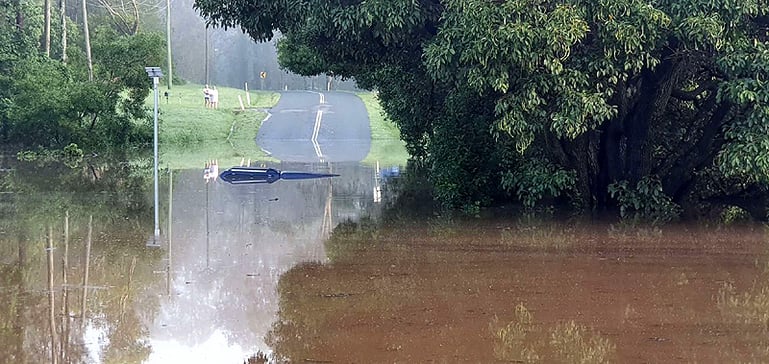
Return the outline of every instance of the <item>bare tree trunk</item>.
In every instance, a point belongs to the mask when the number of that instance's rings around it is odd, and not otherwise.
[[[86,0],[82,0],[83,23],[84,29],[85,44],[88,69],[89,81],[93,81],[93,69],[91,52],[90,37],[89,31],[87,9],[87,5]]]
[[[44,31],[42,43],[42,47],[44,52],[47,57],[50,57],[50,52],[51,14],[51,0],[44,0]]]
[[[60,12],[61,32],[61,41],[62,51],[61,58],[62,62],[66,64],[67,60],[67,27],[66,4],[66,0],[60,0],[59,7]]]

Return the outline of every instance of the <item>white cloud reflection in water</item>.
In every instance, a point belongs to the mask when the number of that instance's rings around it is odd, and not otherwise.
[[[330,230],[341,218],[356,218],[374,214],[372,169],[356,166],[353,171],[333,180],[294,181],[255,186],[232,186],[222,183],[209,184],[208,194],[196,171],[182,172],[175,179],[173,202],[173,244],[171,248],[171,295],[164,292],[147,292],[158,296],[160,306],[154,318],[148,318],[149,344],[153,348],[147,363],[240,363],[258,351],[269,354],[271,350],[263,340],[277,319],[279,299],[277,288],[281,274],[302,262],[326,260],[324,241]],[[155,268],[158,279],[166,281],[165,266]],[[163,246],[164,266],[168,248]],[[206,193],[209,200],[206,210]]]

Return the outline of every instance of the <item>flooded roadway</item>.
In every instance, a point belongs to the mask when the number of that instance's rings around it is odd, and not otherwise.
[[[161,183],[163,245],[159,248],[145,246],[152,233],[151,195],[128,166],[76,171],[56,177],[18,170],[0,175],[3,194],[0,203],[0,363],[169,363],[241,363],[255,352],[267,353],[271,362],[309,362],[358,363],[391,362],[676,363],[769,362],[769,335],[769,237],[764,227],[716,228],[695,227],[637,228],[569,222],[547,223],[515,218],[461,220],[434,216],[420,220],[398,217],[402,211],[383,211],[382,203],[375,202],[376,170],[356,164],[275,165],[277,168],[336,172],[343,176],[329,180],[281,181],[271,185],[241,186],[204,182],[199,171],[175,171],[172,191],[166,177]]]

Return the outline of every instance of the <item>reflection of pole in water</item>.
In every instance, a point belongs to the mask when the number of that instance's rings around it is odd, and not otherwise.
[[[48,285],[49,307],[50,344],[51,356],[51,362],[56,364],[58,359],[56,351],[56,338],[55,307],[55,300],[53,288],[54,280],[54,268],[53,245],[53,235],[52,226],[49,225],[48,230],[48,240],[47,255]]]
[[[129,269],[125,293],[122,296],[120,302],[120,307],[119,322],[124,322],[125,320],[126,307],[128,303],[131,296],[133,275],[134,275],[137,258],[134,256],[132,259]]]
[[[85,267],[83,279],[83,288],[81,300],[81,327],[85,327],[86,317],[86,308],[88,285],[90,265],[90,257],[92,241],[92,224],[93,220],[92,215],[89,218],[88,229],[86,243],[85,263]]]
[[[173,207],[172,203],[173,199],[172,176],[172,171],[169,167],[169,195],[168,228],[168,246],[167,269],[167,295],[171,296],[171,284],[172,250],[172,215]]]
[[[64,251],[62,257],[62,322],[61,327],[62,331],[61,342],[61,362],[66,364],[69,341],[70,323],[68,285],[68,275],[69,267],[68,263],[69,237],[69,212],[68,209],[65,213],[64,230]]]
[[[333,185],[331,179],[328,182],[328,191],[324,210],[324,214],[321,229],[321,239],[325,240],[329,238],[333,227],[333,217],[332,213],[333,201]],[[320,261],[325,258],[323,244],[316,245],[313,259]],[[331,165],[329,163],[329,173],[333,173]]]
[[[382,190],[380,176],[380,168],[379,161],[377,161],[376,164],[376,169],[374,173],[374,189],[373,194],[374,198],[374,202],[377,203],[381,202],[382,196]]]
[[[206,183],[206,268],[210,268],[210,239],[209,218],[209,185],[210,184]]]
[[[321,232],[323,239],[327,239],[330,235],[331,231],[333,227],[332,212],[332,206],[333,186],[330,180],[328,183],[328,191],[325,205],[322,225]]]
[[[24,304],[28,301],[22,293],[27,291],[25,275],[25,271],[27,271],[28,256],[27,252],[28,242],[23,229],[18,229],[17,246],[18,244],[18,265],[14,279],[17,282],[16,291],[19,295],[20,304]],[[23,314],[23,305],[14,308],[15,315],[14,315],[13,333],[17,340],[14,350],[18,353],[16,356],[17,362],[22,363],[27,362],[27,354],[24,347],[26,332],[28,325],[28,315]],[[4,345],[8,345],[7,341]]]

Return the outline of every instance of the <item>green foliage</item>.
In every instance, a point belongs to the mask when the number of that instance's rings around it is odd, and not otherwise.
[[[635,187],[631,187],[627,181],[620,181],[609,186],[609,192],[612,198],[616,198],[619,204],[621,218],[633,220],[634,221],[649,221],[655,223],[667,223],[679,217],[680,209],[670,198],[663,193],[661,184],[659,180],[652,177],[646,177],[637,183]]]
[[[721,211],[721,223],[728,225],[738,223],[747,222],[750,220],[750,216],[748,212],[736,206],[730,206]]]
[[[88,81],[82,52],[72,38],[68,53],[70,60],[67,64],[38,54],[34,51],[40,30],[37,24],[38,9],[28,9],[24,6],[0,5],[6,7],[0,26],[10,31],[0,36],[0,50],[8,51],[0,59],[0,67],[3,71],[0,80],[0,136],[5,149],[59,150],[73,143],[86,150],[122,150],[129,146],[147,144],[151,131],[144,103],[151,82],[146,76],[143,66],[149,64],[161,64],[164,59],[163,38],[156,34],[140,34],[132,37],[120,36],[107,28],[94,29],[92,38],[95,74],[93,81]],[[25,22],[23,27],[16,27],[16,15]],[[80,35],[74,30],[71,35],[75,39]],[[52,52],[61,52],[60,48],[52,47]]]
[[[546,198],[555,198],[559,196],[573,191],[575,187],[575,176],[573,172],[566,171],[558,168],[546,159],[525,159],[513,168],[503,173],[502,186],[506,191],[515,195],[523,204],[526,208],[531,208]]]
[[[488,132],[493,120],[486,115],[477,115],[473,108],[487,101],[467,92],[458,92],[447,97],[445,108],[445,113],[441,119],[435,121],[429,151],[431,164],[430,179],[435,187],[435,197],[447,208],[463,208],[472,213],[477,210],[477,206],[488,205],[490,200],[486,194],[489,185],[499,185],[499,176],[494,173],[494,164],[499,162],[495,158],[494,137]]]
[[[531,192],[515,196],[529,204],[540,199],[535,187],[540,179],[553,180],[541,190],[549,193],[573,183],[574,197],[588,208],[612,207],[618,201],[610,197],[609,186],[625,180],[631,187],[658,175],[658,194],[689,209],[710,204],[717,195],[706,187],[724,178],[742,181],[718,192],[722,197],[749,194],[762,200],[769,196],[769,89],[764,85],[769,76],[769,6],[759,1],[670,0],[651,2],[640,0],[601,1],[459,0],[353,0],[341,2],[293,0],[282,1],[196,0],[196,6],[214,25],[240,26],[256,40],[269,40],[277,29],[286,37],[280,48],[282,65],[303,74],[331,73],[356,79],[360,86],[378,90],[383,109],[398,126],[409,153],[429,165],[436,198],[447,207],[471,206],[509,198],[512,186],[524,186]],[[515,160],[549,160],[553,171],[572,171],[572,182],[561,175],[545,179],[547,172],[516,173]]]

